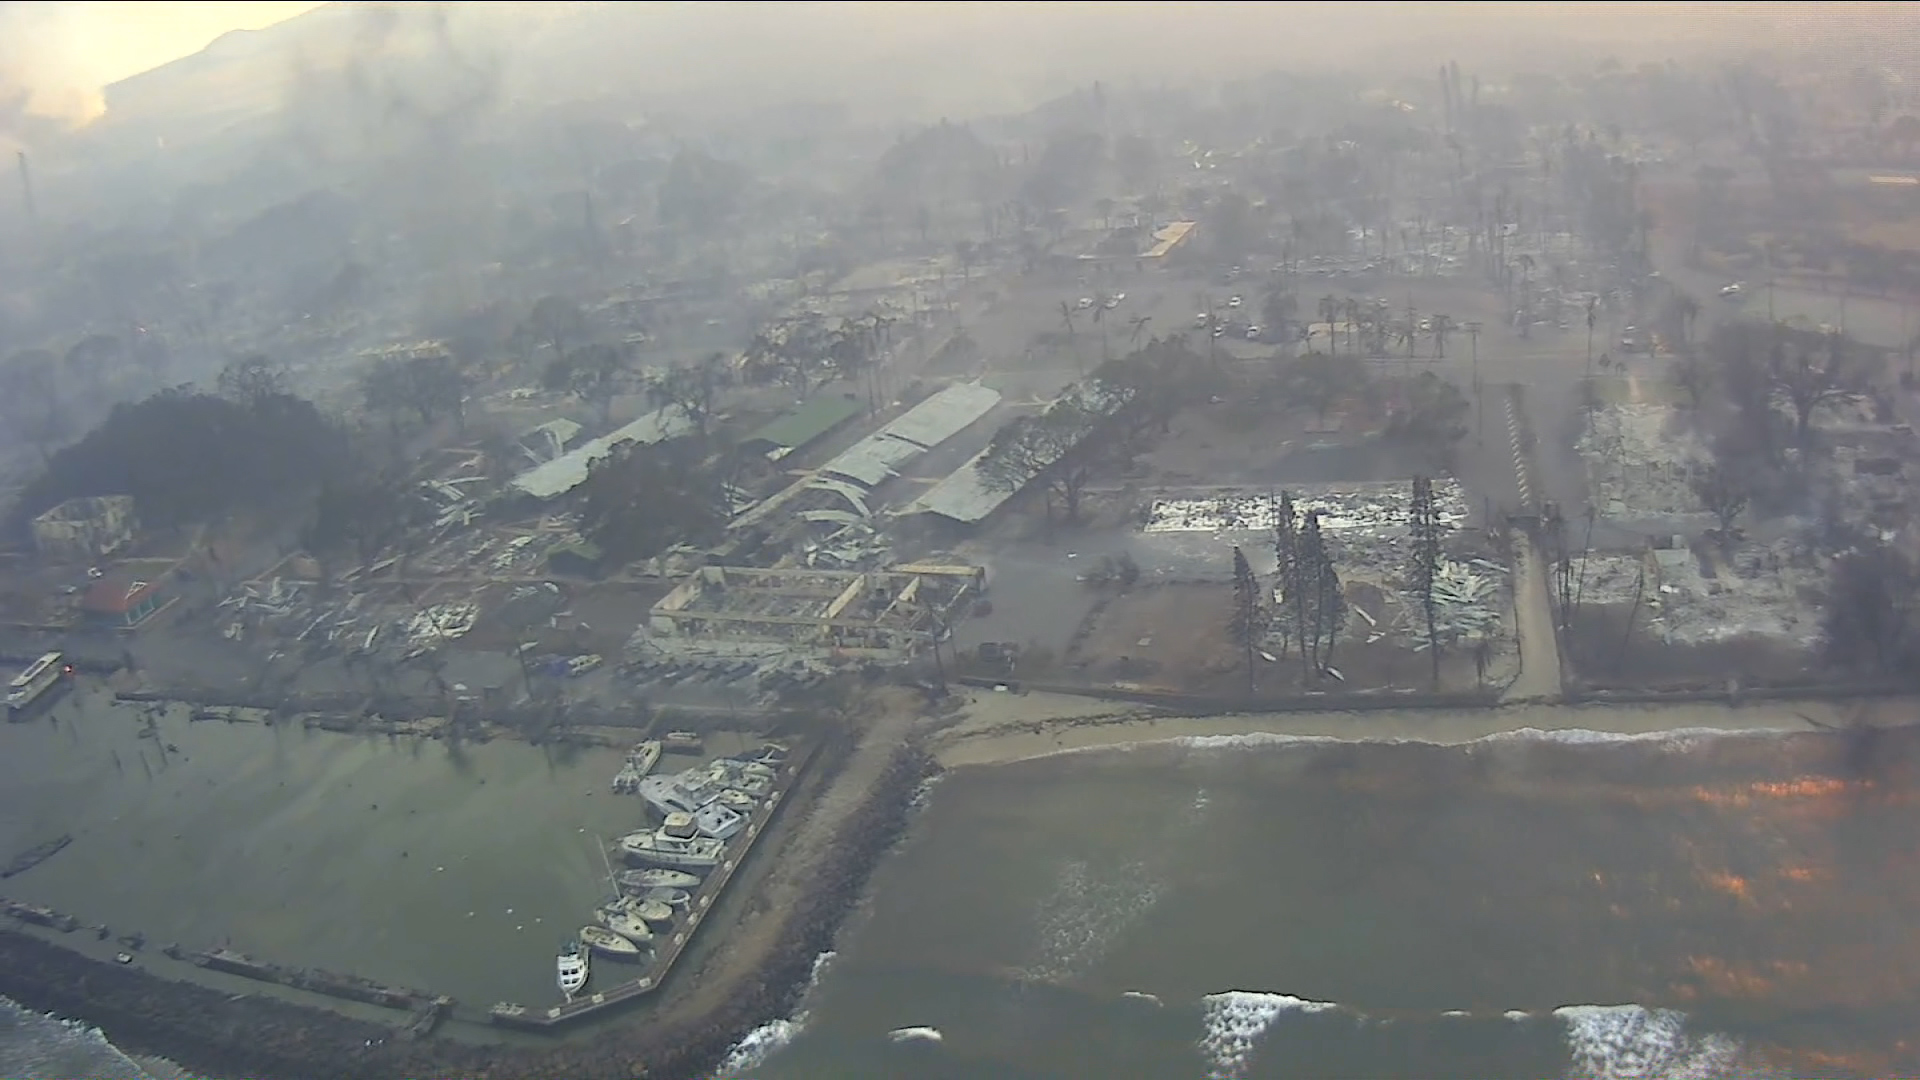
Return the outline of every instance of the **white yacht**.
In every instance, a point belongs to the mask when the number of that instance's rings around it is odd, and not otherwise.
[[[694,823],[700,833],[717,841],[724,841],[736,835],[746,827],[747,819],[743,814],[721,803],[716,802],[700,809],[694,816]]]
[[[638,790],[642,798],[663,816],[678,813],[691,813],[714,801],[723,789],[704,774],[697,772],[676,774],[647,776],[640,780]]]
[[[618,884],[624,889],[643,891],[653,889],[691,890],[699,886],[702,880],[696,875],[677,870],[655,868],[623,871],[618,876]]]
[[[569,1002],[585,985],[589,977],[589,954],[577,939],[567,941],[556,958],[557,984]]]
[[[622,851],[629,859],[657,867],[700,870],[709,869],[717,865],[724,851],[724,844],[718,840],[705,837],[672,835],[664,828],[651,832],[637,832],[622,838],[620,845]]]

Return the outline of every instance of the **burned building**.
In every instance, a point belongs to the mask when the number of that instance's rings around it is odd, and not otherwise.
[[[802,657],[901,660],[941,635],[984,588],[985,570],[970,566],[904,566],[885,571],[840,571],[797,569],[756,569],[708,566],[687,578],[653,606],[642,632],[650,646],[668,656],[731,655],[745,658],[790,655]]]
[[[36,548],[45,558],[68,562],[91,562],[116,554],[131,544],[136,534],[135,501],[124,494],[70,499],[32,519],[31,527]]]

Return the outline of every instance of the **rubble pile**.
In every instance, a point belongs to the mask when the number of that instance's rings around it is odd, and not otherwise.
[[[1586,464],[1589,492],[1595,509],[1609,518],[1667,517],[1702,514],[1699,500],[1690,487],[1690,475],[1710,459],[1708,449],[1695,432],[1677,426],[1677,410],[1660,405],[1622,404],[1596,410],[1576,445]]]
[[[1319,512],[1327,548],[1344,583],[1369,585],[1384,598],[1384,611],[1367,610],[1363,604],[1353,604],[1351,630],[1369,644],[1392,636],[1426,645],[1425,612],[1417,599],[1409,596],[1411,485],[1397,481],[1309,487],[1289,491],[1297,513]],[[1492,640],[1502,635],[1507,608],[1507,568],[1484,558],[1444,555],[1435,585],[1437,635],[1446,644]],[[1278,493],[1231,492],[1201,497],[1178,497],[1155,500],[1141,529],[1150,534],[1211,532],[1267,534],[1251,541],[1254,547],[1269,548],[1277,516]],[[1443,531],[1456,530],[1467,518],[1464,488],[1455,479],[1434,480],[1434,496]]]
[[[431,647],[442,641],[456,639],[470,632],[479,614],[479,605],[472,603],[450,603],[430,606],[419,611],[401,623],[400,629],[408,643],[415,647]]]
[[[1575,589],[1581,605],[1628,607],[1640,594],[1642,626],[1664,643],[1681,646],[1714,644],[1744,638],[1765,638],[1809,648],[1818,641],[1821,614],[1806,601],[1824,582],[1820,559],[1802,540],[1787,538],[1769,544],[1744,546],[1730,558],[1710,554],[1705,569],[1700,556],[1684,548],[1650,551],[1642,555],[1597,553],[1574,563]]]
[[[1337,487],[1306,487],[1289,492],[1297,513],[1319,512],[1323,532],[1404,535],[1411,515],[1411,485],[1403,482],[1354,483]],[[1143,533],[1271,531],[1277,522],[1278,492],[1260,493],[1225,493],[1214,496],[1158,499],[1152,504],[1142,529]],[[1466,520],[1465,490],[1457,480],[1442,477],[1432,482],[1436,509],[1443,527],[1456,528]]]
[[[1443,556],[1434,583],[1436,637],[1445,645],[1495,640],[1502,636],[1506,610],[1506,569],[1485,559],[1470,558],[1463,561]],[[1392,544],[1368,549],[1364,556],[1350,547],[1343,555],[1337,555],[1345,582],[1365,582],[1379,590],[1392,611],[1373,612],[1350,600],[1350,630],[1368,645],[1392,636],[1411,641],[1417,651],[1427,648],[1424,606],[1408,587],[1404,545]]]

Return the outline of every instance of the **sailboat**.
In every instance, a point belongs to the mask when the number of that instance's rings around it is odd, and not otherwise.
[[[563,946],[556,959],[557,984],[568,1002],[585,986],[590,973],[588,952],[581,946],[579,939],[571,939]]]

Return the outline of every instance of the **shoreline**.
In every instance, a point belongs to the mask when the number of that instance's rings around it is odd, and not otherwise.
[[[1064,715],[1050,712],[1051,702],[1035,702],[1030,715],[958,723],[931,737],[928,748],[943,768],[998,765],[1061,754],[1191,738],[1268,737],[1282,739],[1457,745],[1528,730],[1543,732],[1593,732],[1602,736],[1651,737],[1675,731],[1760,732],[1800,732],[1842,727],[1860,710],[1845,703],[1769,701],[1738,706],[1696,702],[1649,705],[1523,703],[1492,709],[1416,711],[1400,715],[1372,712],[1294,712],[1181,716],[1139,711],[1101,712],[1069,706]]]
[[[782,866],[787,850],[770,852],[776,861],[748,899],[755,908],[778,871],[785,869],[792,901],[765,906],[773,917],[759,948],[731,949],[678,979],[663,1009],[626,1023],[616,1017],[592,1039],[534,1047],[476,1043],[445,1036],[408,1040],[397,1026],[361,1019],[317,1005],[255,993],[235,993],[102,960],[25,930],[0,929],[0,993],[23,1007],[96,1026],[125,1054],[160,1057],[203,1075],[304,1079],[324,1075],[342,1080],[410,1075],[534,1078],[703,1077],[745,1034],[791,1010],[810,978],[815,957],[832,945],[875,865],[906,827],[910,802],[935,766],[908,742],[875,743],[874,769],[848,776],[857,749],[840,753],[798,814],[821,817],[825,801],[838,798],[840,814],[825,814],[832,831],[804,863]]]

